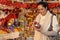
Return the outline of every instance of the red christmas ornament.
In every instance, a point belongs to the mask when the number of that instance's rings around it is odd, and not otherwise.
[[[27,8],[31,8],[31,3],[28,3],[27,6]]]
[[[28,7],[27,4],[22,4],[24,5],[21,7],[26,8]]]
[[[14,13],[12,13],[10,14],[5,18],[7,21],[11,19],[12,18],[14,18],[15,20],[16,16]]]
[[[49,4],[48,5],[49,9],[51,9],[55,7],[55,4],[53,3]]]
[[[2,3],[2,0],[0,0],[0,3]]]
[[[6,19],[2,18],[1,20],[0,18],[0,23],[3,27],[4,26]]]
[[[59,5],[60,7],[60,2]]]
[[[59,3],[55,3],[55,6],[58,7],[59,5]]]
[[[22,3],[18,2],[14,3],[13,2],[13,6],[18,8],[22,7]]]
[[[53,9],[55,7],[55,3],[54,2],[51,6]]]
[[[37,4],[32,4],[31,8],[36,8],[37,6]]]

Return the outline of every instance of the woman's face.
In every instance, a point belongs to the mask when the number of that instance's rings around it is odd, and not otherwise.
[[[46,13],[47,9],[44,7],[42,6],[44,5],[38,5],[37,10],[37,12],[44,16]]]

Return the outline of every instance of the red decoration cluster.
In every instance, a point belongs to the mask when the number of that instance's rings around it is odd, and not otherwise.
[[[12,0],[3,0],[5,1],[1,0],[0,0],[0,4],[7,5],[7,6],[11,6],[19,8],[21,7],[26,8],[33,7],[31,8],[36,8],[37,4],[32,4],[32,7],[30,3],[27,4],[27,3],[24,4],[20,2],[17,2],[13,3]]]
[[[55,8],[59,6],[60,4],[58,3],[51,3],[49,4],[48,5],[49,9]]]
[[[1,0],[0,0],[0,4],[5,4],[3,5],[11,6],[19,8],[21,7],[26,8],[31,8],[29,7],[34,8],[36,8],[37,7],[37,3],[32,3],[32,6],[31,3],[27,3],[26,5],[26,3],[24,4],[20,2],[17,2],[13,3],[12,0],[3,0],[5,1]],[[49,3],[48,6],[49,8],[53,8],[59,6],[60,4],[60,3]]]

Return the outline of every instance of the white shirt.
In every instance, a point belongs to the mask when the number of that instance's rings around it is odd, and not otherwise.
[[[51,17],[52,15],[48,10],[45,16],[43,16],[40,14],[37,16],[35,20],[40,24],[43,32],[48,31],[49,26],[50,28],[51,21]],[[47,40],[49,38],[47,36],[35,30],[34,40]],[[58,22],[56,16],[53,16],[53,20],[52,27],[53,25],[53,29],[56,33],[58,30]]]

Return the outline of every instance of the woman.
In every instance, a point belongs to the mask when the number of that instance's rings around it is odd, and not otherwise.
[[[47,37],[50,36],[57,36],[58,28],[58,24],[57,19],[55,15],[54,14],[52,18],[52,14],[47,10],[47,3],[43,2],[39,2],[37,8],[37,12],[39,13],[34,21],[35,21],[34,27],[35,31],[34,40],[54,40],[49,38],[51,37]],[[52,29],[54,29],[52,31],[48,31],[49,27],[50,29],[51,22],[52,21],[52,27],[53,25]],[[37,22],[37,26],[36,24]],[[51,19],[52,19],[53,20],[51,20]],[[38,28],[38,26],[39,26],[39,27]]]

